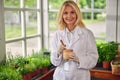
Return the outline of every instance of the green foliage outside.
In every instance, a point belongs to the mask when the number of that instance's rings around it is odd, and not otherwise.
[[[49,0],[49,8],[60,8],[61,4],[66,0]],[[94,7],[97,8],[105,8],[106,6],[106,0],[94,0]],[[78,1],[81,8],[90,8],[91,6],[91,0],[80,0]],[[19,7],[20,5],[20,0],[4,0],[5,6],[9,6],[13,5]],[[36,5],[35,2],[37,0],[23,0],[25,1],[25,5],[33,7]],[[59,5],[58,6],[58,4],[59,4]]]
[[[65,0],[49,0],[49,8],[52,9],[52,8],[55,9],[59,9],[62,4]]]
[[[101,8],[105,9],[106,7],[106,0],[94,0],[95,4],[94,2],[94,7],[97,8]]]
[[[9,7],[7,6],[12,6],[19,7],[20,5],[20,1],[18,0],[4,0],[4,6]]]
[[[49,3],[49,9],[59,9],[62,4],[65,0],[60,1],[62,0],[50,0],[48,1]],[[106,0],[94,0],[94,8],[96,8],[105,9],[106,7]],[[78,2],[80,3],[78,3],[80,7],[86,9],[91,8],[91,0],[79,0]],[[20,5],[20,1],[18,0],[5,0],[4,4],[5,2],[5,6],[14,6],[19,7]],[[27,6],[31,8],[32,8],[36,7],[36,3],[35,0],[25,0],[25,6]],[[94,14],[94,18],[97,18],[96,16],[98,15],[96,14],[100,14],[98,12]],[[90,16],[91,13],[87,13],[87,14],[90,18],[91,14]],[[84,15],[85,15],[85,14],[84,13]]]
[[[16,25],[15,27],[14,25],[14,29],[8,26],[11,26],[9,25],[5,25],[7,26],[6,31],[6,39],[14,38],[19,37],[23,36],[22,35],[21,33],[21,29],[20,27]],[[93,16],[97,19],[93,20],[90,19],[91,13],[85,12],[87,13],[83,13],[84,23],[87,24],[97,22],[105,19],[105,17],[102,17],[102,16],[98,18],[97,16],[98,14],[100,15],[101,13],[94,13],[95,16]],[[56,22],[56,17],[57,13],[55,12],[49,12],[49,29],[50,31],[55,30],[57,29]],[[61,4],[66,0],[50,0],[48,1],[49,3],[49,9],[56,9],[60,8]],[[6,6],[10,7],[8,6],[13,7],[11,6],[16,7],[20,7],[20,0],[4,0],[4,4],[6,8]],[[105,9],[106,5],[106,0],[94,0],[94,7],[97,8],[101,8]],[[91,0],[80,0],[78,1],[81,8],[90,8],[91,6]],[[35,1],[37,0],[25,0],[25,6],[28,6],[30,8],[34,8],[36,6],[36,2]],[[37,28],[36,30],[34,26],[30,28],[28,27],[27,26],[26,33],[27,35],[32,34],[38,33],[37,32]],[[17,35],[14,35],[15,34]]]
[[[6,32],[6,37],[4,38],[8,39],[12,38],[21,37],[22,36],[21,31],[22,33],[21,28],[21,27],[17,25],[12,26],[8,25],[6,25],[5,34]],[[26,34],[29,35],[36,34],[37,32],[37,30],[35,26],[29,27],[29,25],[26,29]]]
[[[11,6],[14,7],[20,7],[20,0],[4,0],[4,5],[7,7]],[[32,8],[36,6],[36,2],[35,1],[37,0],[24,0],[25,2],[24,3],[26,7]]]
[[[56,20],[55,19],[51,19],[50,21],[49,19],[49,30],[51,31],[53,31],[59,28],[57,26],[56,24]],[[94,23],[101,22],[105,20],[105,18],[101,18],[103,19],[95,19],[93,20],[89,19],[85,19],[82,21],[86,24],[85,25]],[[104,36],[104,32],[103,34],[100,34]]]
[[[6,39],[16,38],[16,37],[21,37],[22,35],[21,35],[21,29],[20,26],[15,25],[14,27],[11,27],[10,25],[6,25],[5,33],[6,32],[6,37],[5,37]],[[53,31],[58,29],[58,27],[57,28],[56,21],[55,20],[49,20],[49,29],[50,31]],[[36,34],[37,33],[37,29],[35,27],[27,27],[26,33],[27,33],[27,35],[32,35],[32,34]],[[96,23],[96,22],[102,21],[102,20],[88,20],[88,19],[86,19],[82,21],[85,23],[86,26],[87,24]],[[100,35],[105,36],[105,33],[103,33]],[[104,21],[104,20],[103,20]]]
[[[94,0],[94,8],[103,8],[103,10],[106,6],[106,0]],[[91,0],[79,0],[79,4],[81,8],[91,8]]]

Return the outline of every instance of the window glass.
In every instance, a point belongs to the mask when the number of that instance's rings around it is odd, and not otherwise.
[[[23,56],[22,42],[23,41],[16,41],[18,42],[14,42],[6,44],[6,53],[7,59],[10,58],[19,56]]]
[[[27,11],[25,12],[26,24],[26,31],[27,37],[28,35],[37,34],[37,12],[31,11]]]
[[[27,54],[30,55],[34,53],[39,51],[41,48],[39,46],[38,42],[39,38],[30,38],[32,39],[27,39]],[[40,43],[40,45],[41,45],[41,44]]]
[[[49,9],[59,9],[62,4],[65,0],[49,0]]]
[[[51,45],[53,44],[51,44],[53,33],[54,31],[58,29],[58,26],[56,24],[56,20],[57,12],[49,12],[49,34],[50,32],[49,37],[50,35],[49,40],[49,44],[50,42],[49,46],[51,49]]]
[[[106,0],[94,0],[94,8],[105,9],[106,7]]]
[[[7,7],[20,7],[20,0],[4,0],[4,6]]]
[[[81,9],[83,17],[83,20],[87,28],[88,28],[94,33],[95,37],[101,39],[105,39],[106,33],[106,22],[105,24],[106,12],[105,10],[106,6],[106,0],[79,0],[79,5]]]
[[[85,9],[91,8],[91,1],[93,0],[78,0],[79,6],[80,8]]]
[[[24,0],[25,6],[25,8],[36,8],[36,2],[37,4],[36,0]]]
[[[26,54],[31,54],[34,50],[35,52],[41,49],[40,38],[41,40],[40,35],[38,40],[38,36],[37,36],[33,34],[38,34],[38,23],[37,23],[38,21],[40,26],[41,25],[40,23],[42,22],[39,22],[37,17],[38,17],[36,9],[37,9],[36,4],[38,0],[5,0],[4,2],[5,6],[4,5],[5,9],[5,14],[4,18],[5,22],[5,30],[6,50],[6,54],[8,58],[9,56],[9,54],[13,56],[17,56],[19,55],[26,56]],[[20,1],[21,1],[21,5],[25,6],[21,9],[20,6],[20,5]],[[8,7],[11,9],[7,10],[9,9],[5,7]],[[24,47],[22,46],[25,45]]]
[[[49,30],[52,31],[56,30],[57,29],[56,20],[57,12],[49,12]]]
[[[20,18],[20,12],[18,11],[5,11],[5,38],[8,39],[14,38],[21,37],[21,31]]]

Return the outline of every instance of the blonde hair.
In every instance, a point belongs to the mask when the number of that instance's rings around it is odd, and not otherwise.
[[[62,15],[63,17],[63,13],[66,6],[70,6],[75,10],[77,17],[77,19],[74,25],[77,26],[81,27],[85,27],[85,26],[82,20],[82,14],[79,7],[78,6],[74,1],[68,0],[64,2],[61,7],[59,12],[58,13],[57,18],[57,22],[60,29],[64,29],[66,25],[66,23],[64,21]]]

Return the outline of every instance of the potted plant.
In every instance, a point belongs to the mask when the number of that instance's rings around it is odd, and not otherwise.
[[[50,60],[50,56],[49,55],[45,55],[43,54],[40,59],[41,59],[40,62],[41,66],[41,70],[43,74],[47,73],[48,71],[48,67],[51,65]]]
[[[119,57],[115,58],[115,59],[111,61],[112,72],[113,73],[111,74],[120,75],[120,57]]]
[[[100,43],[99,45],[97,42],[97,49],[99,57],[98,60],[96,67],[102,67],[103,57],[103,56],[102,52],[101,47],[102,44]]]
[[[117,53],[118,45],[118,43],[113,41],[109,42],[107,42],[101,45],[102,54],[103,60],[103,68],[110,68],[110,63],[115,57]]]

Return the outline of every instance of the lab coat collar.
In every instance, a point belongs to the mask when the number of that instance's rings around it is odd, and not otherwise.
[[[81,28],[78,26],[76,26],[74,30],[71,32],[74,32],[78,34],[79,35],[81,35],[83,33]],[[62,33],[64,37],[66,34],[66,32],[70,32],[67,28],[67,26],[63,31]]]
[[[74,39],[73,37],[70,43],[69,42],[67,38],[67,32],[69,32],[69,31],[66,27],[63,31],[63,35],[62,38],[63,36],[62,40],[67,44],[69,44],[69,48],[80,39],[80,35],[82,35],[82,33],[83,33],[81,28],[78,26],[77,25],[73,31],[71,31],[75,34]]]

